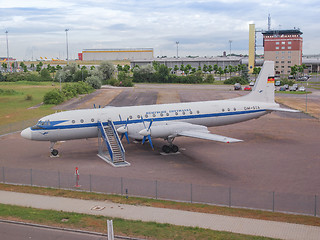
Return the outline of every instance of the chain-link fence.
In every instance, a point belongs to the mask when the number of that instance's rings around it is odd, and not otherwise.
[[[120,177],[113,177],[93,175],[75,175],[75,172],[72,173],[48,171],[29,169],[23,169],[2,167],[0,174],[0,181],[6,183],[69,189],[75,189],[93,192],[99,192],[103,193],[145,197],[157,199],[162,199],[196,203],[202,203],[225,206],[247,208],[265,210],[280,212],[287,212],[317,216],[319,216],[320,212],[318,208],[320,201],[318,195],[297,194],[255,190],[250,190],[242,188],[214,186],[206,186],[202,185],[172,182],[135,179]]]

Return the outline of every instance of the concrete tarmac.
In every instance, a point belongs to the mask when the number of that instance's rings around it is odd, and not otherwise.
[[[97,215],[134,220],[149,221],[177,225],[203,228],[220,231],[224,231],[250,235],[262,236],[282,239],[299,240],[318,240],[320,235],[320,227],[262,220],[251,219],[194,212],[178,210],[139,206],[112,203],[107,201],[98,201],[74,199],[22,193],[18,193],[5,191],[0,191],[0,203],[14,205],[44,209],[49,209],[59,211],[82,213],[86,214]]]

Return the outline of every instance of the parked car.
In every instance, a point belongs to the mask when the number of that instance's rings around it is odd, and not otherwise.
[[[275,82],[275,86],[280,86],[281,84],[281,80],[280,82],[279,80]]]
[[[293,86],[290,86],[289,89],[289,91],[296,91],[298,89]]]
[[[287,84],[286,84],[282,87],[285,87],[286,90],[289,89],[289,85]]]
[[[298,91],[306,91],[306,88],[304,86],[300,86],[298,89]]]
[[[299,81],[307,81],[308,79],[308,77],[307,76],[304,76],[300,77],[296,80]]]
[[[254,86],[255,82],[251,81],[249,84],[249,86]]]
[[[293,86],[295,89],[296,91],[298,88],[298,84],[293,84]]]
[[[244,91],[251,91],[253,89],[249,86],[245,86],[244,89]]]
[[[240,83],[235,83],[234,88],[234,90],[241,90],[242,88]]]
[[[283,86],[281,86],[279,90],[280,91],[286,91],[286,88]]]

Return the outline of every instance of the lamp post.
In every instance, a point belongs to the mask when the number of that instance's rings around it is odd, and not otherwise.
[[[231,50],[232,40],[229,40],[230,50],[230,54],[229,54],[231,57]]]
[[[7,30],[5,31],[6,37],[7,51],[7,72],[9,67],[10,68],[9,53],[8,38],[8,31]]]
[[[177,58],[179,58],[178,51],[178,49],[179,41],[176,41],[177,49]]]
[[[66,43],[67,57],[67,65],[69,65],[68,51],[68,33],[69,29],[65,29],[66,35]]]

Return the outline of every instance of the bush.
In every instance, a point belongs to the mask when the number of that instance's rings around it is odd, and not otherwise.
[[[108,84],[112,86],[119,86],[119,84],[120,84],[118,80],[114,78],[112,78],[108,80],[107,83]]]
[[[88,83],[90,85],[95,89],[100,89],[102,85],[102,83],[99,77],[95,76],[91,76],[86,78],[86,83]]]
[[[102,80],[107,80],[111,78],[115,69],[114,65],[111,62],[103,61],[98,68],[99,72],[100,71],[102,75]]]
[[[13,89],[0,89],[0,95],[16,95],[20,93],[18,92]]]
[[[120,72],[118,75],[118,79],[120,87],[121,86],[128,87],[132,87],[133,85],[132,80],[129,75],[125,72]]]
[[[205,79],[205,82],[208,83],[213,83],[214,81],[215,80],[213,75],[209,74],[208,74]]]
[[[235,77],[232,77],[228,79],[227,78],[224,82],[224,84],[232,84],[232,85],[236,83],[239,83],[243,85],[248,84],[248,81],[244,79],[243,78],[238,76],[233,76]]]
[[[41,81],[52,81],[52,77],[51,79],[50,73],[48,69],[45,68],[40,71]]]
[[[79,82],[75,84],[73,84],[73,86],[74,88],[77,93],[78,94],[82,94],[91,93],[93,90],[92,85],[91,87],[88,83],[84,82]]]
[[[53,89],[55,90],[52,90],[46,93],[44,96],[43,102],[46,104],[54,104],[56,105],[62,103],[64,101],[64,97],[62,93],[57,89]]]
[[[69,99],[77,96],[78,94],[76,90],[76,88],[74,88],[74,86],[70,84],[65,84],[62,88],[62,93],[65,99]]]
[[[33,96],[29,94],[27,95],[26,95],[25,99],[26,101],[30,101],[33,100]]]

